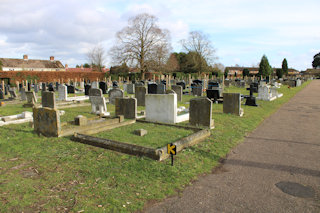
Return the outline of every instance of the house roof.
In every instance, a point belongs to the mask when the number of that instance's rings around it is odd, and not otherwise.
[[[87,72],[96,71],[91,68],[66,68],[66,71],[79,72],[83,72],[83,71]],[[107,72],[111,70],[108,68],[102,68],[102,72]]]
[[[22,59],[18,59],[4,58],[0,58],[1,63],[2,61],[2,66],[4,67],[8,67],[21,68],[19,67],[26,68],[64,68],[64,67],[60,61],[56,60],[50,61],[52,60],[42,60],[26,59],[28,60]]]
[[[320,69],[308,69],[304,72],[307,73],[312,74],[316,74],[320,73]]]

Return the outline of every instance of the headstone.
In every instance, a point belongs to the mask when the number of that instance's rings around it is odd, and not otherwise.
[[[91,88],[89,91],[89,96],[91,97],[92,96],[103,97],[102,92],[102,90],[100,89],[95,88]]]
[[[296,87],[302,86],[301,85],[301,81],[302,80],[298,79],[296,81]]]
[[[46,84],[47,83],[42,83],[42,91],[47,91]]]
[[[61,101],[66,101],[68,97],[67,92],[67,86],[66,86],[62,84],[61,83],[58,87],[58,100]]]
[[[128,94],[134,94],[135,92],[135,85],[133,84],[127,84],[126,88],[127,86],[127,90],[126,90]]]
[[[16,99],[17,96],[15,91],[13,89],[9,90],[9,92],[11,97],[9,98],[13,99]]]
[[[107,83],[103,81],[102,81],[100,82],[99,83],[99,89],[101,89],[103,94],[107,94],[107,88],[108,90]]]
[[[90,88],[91,90],[91,85],[87,84],[84,86],[85,90],[85,95],[87,95],[88,97],[89,93]]]
[[[27,87],[28,91],[31,91],[31,84],[32,83],[28,82]]]
[[[202,98],[195,98],[190,100],[190,106],[189,111],[190,115],[189,120],[190,124],[196,126],[200,126],[207,127],[211,129],[214,128],[214,121],[212,118],[212,101],[205,97],[200,97]]]
[[[55,108],[56,108],[55,95],[55,93],[53,92],[42,92],[42,107]]]
[[[256,107],[258,106],[256,102],[256,99],[253,95],[254,89],[254,85],[252,84],[250,84],[250,88],[247,88],[247,90],[250,90],[250,96],[245,97],[246,99],[245,105],[252,106],[256,106]]]
[[[107,108],[105,98],[100,96],[90,96],[90,100],[92,108],[92,113],[99,115],[107,116],[111,115],[109,114],[111,113],[107,112]]]
[[[5,97],[4,93],[0,87],[0,99],[5,99]]]
[[[218,101],[218,99],[222,98],[222,89],[218,88],[214,88],[206,90],[207,98],[209,98],[209,99],[214,101],[216,104]]]
[[[24,104],[24,107],[33,107],[34,105],[37,101],[37,99],[35,95],[34,91],[30,92],[28,91],[29,92],[24,92],[26,93],[27,103],[28,104]]]
[[[38,84],[34,84],[34,92],[37,93],[39,92],[39,85]]]
[[[202,96],[202,94],[203,88],[201,84],[197,84],[193,83],[191,85],[192,91],[192,95],[195,96]]]
[[[155,122],[170,123],[177,123],[189,120],[189,113],[181,115],[178,116],[177,111],[178,113],[177,104],[177,94],[173,93],[175,94],[147,94],[145,99],[146,103],[145,102],[146,108],[146,120],[149,121]]]
[[[184,82],[177,82],[176,85],[178,85],[182,86],[183,90],[187,89],[186,88],[186,83]]]
[[[137,115],[137,99],[135,98],[116,98],[115,101],[115,112],[116,116],[121,115],[123,115],[125,119],[136,119]]]
[[[241,107],[241,94],[239,93],[224,93],[223,96],[223,112],[225,113],[229,113],[234,114],[239,116],[243,116],[243,110]]]
[[[176,92],[177,96],[177,100],[181,102],[182,100],[182,90],[183,92],[182,86],[178,85],[173,85],[172,84],[171,89]]]
[[[84,81],[81,81],[80,84],[80,88],[83,89],[84,89],[84,84],[85,86]]]
[[[61,131],[59,111],[57,109],[47,108],[46,107],[42,108],[38,108],[34,107],[33,110],[33,116],[34,130],[39,134],[41,134],[47,137],[58,137]]]
[[[145,106],[145,95],[147,94],[146,89],[144,86],[138,86],[136,87],[135,88],[135,97],[137,100],[137,105],[140,106]]]
[[[277,98],[276,96],[272,96],[271,92],[270,87],[269,85],[265,85],[261,86],[261,84],[258,89],[258,95],[257,99],[259,100],[268,101],[272,101],[276,99]]]
[[[60,84],[57,82],[55,84],[55,91],[57,91]]]
[[[117,81],[113,81],[112,84],[113,88],[118,88],[119,86],[118,87],[118,82]]]
[[[21,88],[21,101],[26,101],[27,99],[26,95],[25,88]]]
[[[98,83],[99,82],[94,81],[93,83],[92,81],[91,88],[98,89],[99,88]]]
[[[51,82],[48,86],[48,91],[54,92],[55,91],[54,87],[52,83]]]
[[[220,84],[218,82],[214,81],[209,81],[208,84],[208,89],[212,89],[214,87],[215,88],[219,88],[220,86]]]
[[[72,85],[67,85],[67,93],[70,94],[68,93],[73,94],[75,93],[75,87]]]
[[[117,88],[115,88],[111,89],[108,93],[109,97],[109,103],[114,105],[115,103],[115,98],[119,97],[123,98],[121,97],[124,97],[124,94],[122,90]]]
[[[157,94],[157,86],[159,86],[155,83],[151,83],[149,84],[148,85],[148,94]]]
[[[162,83],[160,84],[158,84],[157,87],[157,94],[166,94],[166,85]]]

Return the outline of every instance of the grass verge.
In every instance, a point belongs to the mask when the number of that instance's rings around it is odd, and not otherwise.
[[[259,107],[251,107],[243,106],[245,114],[241,117],[222,113],[222,105],[214,104],[213,109],[213,116],[216,128],[211,131],[212,135],[203,142],[195,146],[185,149],[175,157],[175,164],[172,168],[170,160],[158,162],[145,157],[136,157],[78,143],[71,141],[69,137],[61,138],[48,138],[35,135],[28,124],[13,125],[0,127],[0,212],[60,212],[69,211],[76,212],[84,210],[84,212],[130,212],[142,209],[147,201],[154,200],[160,200],[168,196],[173,195],[196,179],[198,175],[211,172],[214,167],[218,165],[219,159],[226,156],[230,149],[242,141],[247,134],[253,130],[267,117],[275,111],[309,83],[309,81],[300,87],[289,89],[283,86],[278,92],[285,93],[283,97],[272,102],[258,101]],[[15,112],[19,109],[7,106],[0,109],[0,114]],[[66,120],[71,119],[76,108],[66,109]],[[246,89],[228,88],[228,91],[246,93]],[[171,139],[165,133],[161,133],[159,137]],[[185,97],[183,101],[187,101],[192,97]],[[114,108],[108,106],[108,110],[114,110]],[[82,113],[84,109],[77,109]]]

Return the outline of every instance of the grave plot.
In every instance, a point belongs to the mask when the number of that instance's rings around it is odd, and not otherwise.
[[[210,135],[210,130],[200,128],[170,124],[158,123],[139,120],[136,123],[118,128],[114,128],[113,130],[105,132],[101,132],[95,135],[75,133],[72,140],[86,144],[104,148],[128,154],[148,157],[152,159],[161,161],[164,160],[170,156],[167,152],[167,144],[172,143],[176,146],[178,152],[179,152],[186,147],[194,145],[200,142]],[[145,135],[143,136],[136,135],[138,131],[136,130],[144,130]]]
[[[33,121],[32,113],[27,111],[24,112],[20,114],[15,115],[7,116],[0,117],[0,126],[8,125],[13,124],[18,124],[22,123],[31,122]]]

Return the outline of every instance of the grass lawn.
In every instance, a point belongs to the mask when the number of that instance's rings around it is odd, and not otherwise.
[[[195,132],[194,131],[185,129],[166,126],[149,123],[136,123],[131,125],[125,126],[96,134],[92,136],[94,136],[114,140],[122,142],[130,143],[142,146],[153,148],[161,148],[167,145],[167,144],[175,142],[177,140],[187,136]],[[134,134],[133,135],[133,131],[139,129],[144,129],[148,131],[147,135],[141,137]]]
[[[65,212],[69,211],[76,212],[83,210],[87,212],[130,212],[142,209],[147,201],[154,200],[160,200],[168,196],[175,194],[189,184],[200,174],[209,173],[217,165],[220,158],[225,157],[232,147],[243,141],[244,137],[258,126],[262,121],[286,102],[310,82],[306,82],[301,87],[288,89],[285,85],[279,90],[284,96],[271,102],[258,101],[259,107],[252,107],[244,106],[244,116],[240,117],[222,113],[222,104],[213,104],[213,117],[215,121],[215,129],[211,130],[212,135],[200,144],[186,149],[175,156],[175,163],[172,167],[170,159],[160,162],[144,157],[138,157],[124,154],[71,141],[69,137],[59,138],[48,138],[34,134],[32,128],[27,124],[12,125],[0,127],[0,212]],[[90,107],[65,109],[66,113],[62,118],[63,121],[73,120],[74,115],[82,114],[89,117]],[[10,115],[26,110],[18,105],[8,105],[0,108],[0,115]],[[157,129],[152,131],[159,131],[156,140],[164,138],[170,142],[172,135],[168,132],[161,132]],[[230,92],[249,93],[244,89],[231,87],[226,89]],[[193,96],[184,96],[183,100],[179,105],[188,101]],[[134,137],[121,131],[116,134],[123,134],[123,138]],[[108,105],[108,111],[114,111],[114,106]]]

